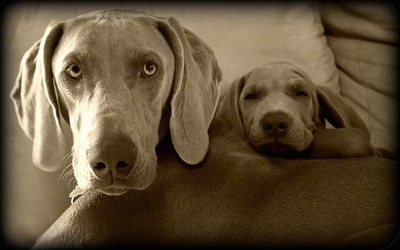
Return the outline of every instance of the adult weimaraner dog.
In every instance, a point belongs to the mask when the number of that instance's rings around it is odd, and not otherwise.
[[[369,133],[367,127],[355,111],[344,102],[339,95],[327,89],[316,86],[302,69],[293,63],[284,61],[279,61],[262,64],[234,82],[221,98],[217,116],[224,118],[236,130],[259,152],[268,154],[306,156],[312,158],[330,158],[353,157],[372,155],[376,153],[369,141]],[[337,129],[325,129],[326,125],[326,119]]]
[[[103,10],[89,13],[67,21],[53,22],[48,26],[43,37],[30,48],[23,57],[17,81],[11,94],[20,124],[27,136],[33,140],[33,163],[44,170],[55,171],[66,165],[65,160],[71,160],[74,175],[80,190],[97,190],[109,195],[120,195],[131,189],[146,189],[156,177],[157,159],[155,148],[164,135],[170,133],[174,148],[182,160],[189,164],[198,164],[206,155],[209,144],[208,129],[218,102],[221,73],[212,50],[197,36],[180,25],[176,19],[157,17],[134,11],[122,10]]]

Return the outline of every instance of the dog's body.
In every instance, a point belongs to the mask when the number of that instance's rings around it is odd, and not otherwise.
[[[160,247],[204,247],[215,246],[240,247],[244,246],[267,247],[309,247],[314,246],[341,247],[345,244],[360,246],[375,244],[387,243],[394,229],[396,214],[391,202],[396,193],[395,182],[396,163],[379,157],[364,157],[345,159],[291,159],[265,156],[257,153],[233,131],[228,129],[222,120],[214,119],[209,131],[210,137],[210,149],[204,161],[194,168],[187,168],[178,158],[169,144],[160,143],[157,149],[160,165],[157,177],[152,185],[144,190],[130,190],[124,195],[115,197],[102,195],[95,191],[88,191],[64,212],[57,220],[38,240],[35,246],[37,249],[127,247],[155,246]],[[351,243],[347,241],[354,237]]]
[[[273,62],[259,66],[234,82],[221,101],[217,115],[222,117],[244,136],[256,150],[262,153],[269,153],[279,155],[283,154],[303,152],[308,156],[314,158],[349,157],[369,155],[373,154],[374,150],[369,142],[369,134],[365,125],[355,112],[342,101],[339,96],[316,86],[305,72],[294,64],[287,62]],[[339,129],[325,129],[325,119],[326,119]]]
[[[202,161],[208,149],[208,129],[215,110],[219,95],[218,84],[221,74],[212,50],[198,37],[184,28],[173,18],[160,18],[132,11],[109,10],[90,13],[64,22],[54,22],[49,25],[43,38],[27,51],[21,64],[21,70],[12,94],[21,127],[34,142],[33,160],[37,166],[50,171],[58,169],[64,164],[63,158],[71,153],[73,171],[79,187],[84,190],[97,189],[104,193],[112,195],[124,194],[128,189],[144,189],[152,183],[156,175],[157,159],[155,149],[160,140],[169,132],[175,149],[183,161],[189,164],[197,164]]]

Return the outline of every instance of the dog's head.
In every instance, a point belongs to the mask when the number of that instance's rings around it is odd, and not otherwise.
[[[11,95],[14,101],[19,122],[25,132],[33,141],[33,161],[36,166],[49,171],[57,170],[64,165],[64,158],[71,153],[75,178],[81,189],[98,189],[108,194],[122,194],[128,189],[143,189],[151,184],[156,174],[157,159],[155,148],[164,135],[169,132],[175,149],[182,160],[189,164],[197,164],[205,157],[209,145],[208,129],[219,98],[218,84],[221,74],[212,50],[197,36],[183,27],[173,18],[161,18],[133,11],[109,10],[94,12],[63,22],[54,22],[49,25],[43,37],[26,52],[21,63],[20,72]]]
[[[336,128],[345,127],[353,127],[358,128],[369,135],[366,126],[353,109],[346,105],[339,95],[329,90],[318,87],[313,83],[308,75],[299,67],[292,63],[286,62],[271,62],[260,66],[233,82],[232,86],[223,95],[216,115],[229,123],[232,128],[236,130],[248,140],[255,149],[263,153],[277,153],[300,152],[308,148],[313,140],[313,130],[320,128],[325,128],[326,119]]]

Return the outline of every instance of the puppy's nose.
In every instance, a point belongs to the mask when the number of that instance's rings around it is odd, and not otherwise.
[[[133,143],[123,142],[118,142],[109,144],[101,145],[98,144],[89,148],[87,152],[87,159],[95,175],[100,178],[105,178],[111,174],[115,177],[123,177],[127,176],[130,172],[133,166],[134,161],[135,149]]]
[[[282,113],[269,113],[263,117],[261,121],[261,125],[267,135],[272,136],[280,136],[286,133],[292,122],[290,118],[286,115]]]

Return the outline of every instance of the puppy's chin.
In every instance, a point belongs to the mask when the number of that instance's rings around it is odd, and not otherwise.
[[[272,143],[260,145],[255,146],[255,149],[259,152],[263,154],[283,155],[294,153],[295,151],[293,148],[287,145],[280,143],[274,142]]]

